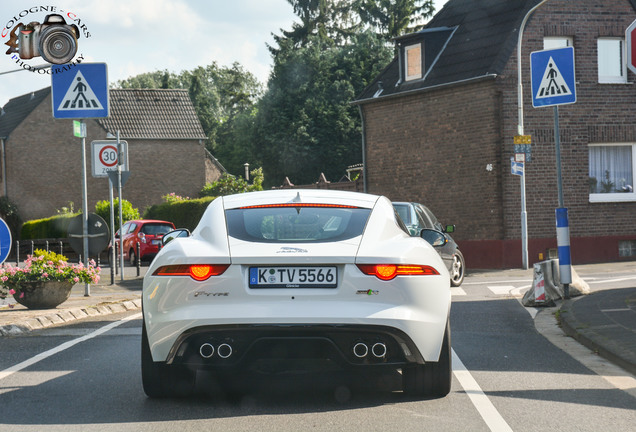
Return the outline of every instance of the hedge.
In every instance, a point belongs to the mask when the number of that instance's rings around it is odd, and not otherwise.
[[[68,228],[70,221],[81,213],[76,213],[74,214],[68,214],[58,215],[47,218],[28,221],[24,223],[21,229],[20,239],[23,240],[52,238],[63,238],[67,237]]]
[[[143,215],[144,219],[154,219],[170,221],[174,223],[175,227],[180,228],[186,228],[192,231],[198,224],[206,208],[215,197],[206,197],[202,198],[172,202],[166,202],[154,205],[146,209]]]

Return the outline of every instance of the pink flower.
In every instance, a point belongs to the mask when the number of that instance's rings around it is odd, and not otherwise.
[[[24,292],[21,292],[19,298],[24,298]]]
[[[73,280],[76,284],[77,283],[79,282],[79,277],[74,277]]]
[[[6,276],[2,276],[1,280],[4,282],[6,282],[8,279],[8,277]]]
[[[11,289],[7,292],[11,295],[13,295],[17,292],[13,289]]]
[[[47,272],[43,272],[42,276],[45,278],[49,277],[48,276],[48,273]]]

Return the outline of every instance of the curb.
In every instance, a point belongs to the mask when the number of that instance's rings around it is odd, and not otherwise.
[[[112,314],[141,309],[141,299],[124,300],[124,301],[82,308],[65,309],[45,315],[26,319],[18,323],[0,326],[0,336],[16,336],[33,330],[42,329],[54,325],[72,322],[86,317]]]
[[[568,306],[584,297],[580,297],[573,299],[565,300],[562,304],[559,309],[561,313],[560,321],[563,332],[594,352],[618,366],[636,376],[636,365],[626,360],[620,355],[614,352],[607,344],[603,345],[596,341],[602,337],[590,329],[585,330],[586,324],[579,321],[571,314]]]

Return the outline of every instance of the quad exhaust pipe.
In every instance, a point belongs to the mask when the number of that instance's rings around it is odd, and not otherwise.
[[[214,356],[215,352],[219,358],[226,359],[230,357],[233,353],[233,349],[230,344],[226,343],[222,343],[216,348],[211,344],[206,342],[201,345],[199,351],[202,358],[208,359]]]

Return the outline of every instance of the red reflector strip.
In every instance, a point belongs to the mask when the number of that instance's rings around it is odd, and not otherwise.
[[[194,264],[192,265],[170,265],[159,267],[153,274],[153,276],[188,276],[198,281],[202,281],[207,279],[212,276],[217,276],[223,274],[230,264],[217,265],[201,264]]]
[[[282,204],[273,204],[257,205],[240,207],[239,209],[246,209],[269,208],[283,208],[287,207],[296,208],[304,207],[321,208],[340,208],[355,209],[360,207],[345,205],[327,204],[297,203],[286,203]]]
[[[423,265],[407,265],[385,264],[357,264],[357,267],[365,274],[375,276],[382,280],[391,280],[397,276],[402,275],[439,275],[439,273],[434,267]]]

